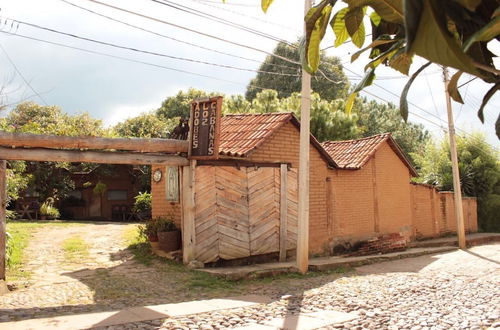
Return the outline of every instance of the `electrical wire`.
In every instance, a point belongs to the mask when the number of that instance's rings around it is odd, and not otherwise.
[[[0,48],[6,57],[17,73],[22,79],[24,82],[37,97],[47,106],[48,106],[48,104],[45,100],[32,86],[27,80],[24,76],[20,71],[8,54],[4,47],[0,44]]]
[[[90,42],[112,47],[146,54],[156,56],[168,58],[176,60],[208,65],[220,67],[228,69],[251,72],[284,76],[299,76],[299,74],[292,74],[268,71],[257,70],[244,68],[204,61],[161,53],[140,49],[116,44],[107,42],[85,37],[82,37],[72,33],[69,33],[50,28],[44,27],[39,25],[18,20],[13,20],[20,24],[47,31],[55,33]]]
[[[226,6],[230,3],[226,3],[221,7],[209,3],[213,3],[211,1],[197,0],[189,0],[198,4],[209,7],[228,12],[232,14],[233,14],[251,19],[267,24],[275,26],[289,30],[297,33],[302,34],[302,31],[292,27],[280,24],[259,18],[254,16],[243,14],[243,13],[226,8]]]
[[[227,20],[214,15],[205,13],[187,6],[175,3],[168,0],[148,0],[183,12],[207,19],[218,23],[238,29],[247,32],[269,39],[276,42],[282,42],[292,47],[296,48],[297,46],[293,44],[286,40],[282,39],[261,31]]]

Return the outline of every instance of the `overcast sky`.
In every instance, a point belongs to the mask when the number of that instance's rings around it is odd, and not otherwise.
[[[0,33],[0,44],[11,59],[12,64],[0,48],[0,82],[7,88],[4,102],[13,106],[23,100],[31,100],[41,104],[57,105],[69,113],[88,112],[109,126],[143,112],[158,108],[164,99],[190,87],[229,94],[244,93],[247,83],[257,73],[179,60],[110,47],[43,30],[23,24],[11,23],[15,20],[126,47],[250,70],[256,70],[265,57],[265,52],[272,52],[277,41],[223,24],[218,23],[166,5],[176,3],[268,34],[292,42],[302,33],[303,0],[276,0],[266,15],[261,12],[259,0],[227,0],[226,5],[217,0],[166,0],[162,5],[160,0],[103,0],[99,1],[164,21],[157,22],[87,0],[0,0],[0,30],[11,34]],[[426,69],[427,74],[416,81],[409,94],[409,100],[418,106],[410,105],[410,120],[421,123],[436,135],[443,135],[441,126],[446,127],[445,102],[441,71],[436,65]],[[475,113],[488,86],[477,79],[461,88],[466,104],[453,104],[459,134],[466,134],[474,130],[483,131],[495,148],[500,148],[500,143],[494,133],[494,124],[500,110],[500,95],[494,95],[485,111],[486,124],[482,126]],[[396,71],[386,68],[377,71],[379,79],[367,90],[383,99],[397,104],[399,94],[407,79]],[[349,64],[349,54],[356,50],[350,44],[330,49],[327,54],[340,56],[346,67],[361,76],[367,58],[362,56],[355,64]],[[156,35],[121,24],[72,6],[68,2],[162,35]],[[22,37],[34,38],[142,62],[138,63],[63,47]],[[170,25],[167,22],[261,50],[261,52],[241,47]],[[327,38],[323,41],[322,49],[333,44],[332,32],[328,31]],[[242,59],[199,48],[208,48],[246,58]],[[355,73],[346,71],[352,82],[357,82]],[[500,53],[498,45],[491,45],[495,53]],[[35,92],[22,79],[17,70],[23,75]],[[471,76],[463,75],[461,82],[467,82]],[[178,39],[201,47],[179,42],[168,38]],[[424,61],[416,59],[417,64]]]

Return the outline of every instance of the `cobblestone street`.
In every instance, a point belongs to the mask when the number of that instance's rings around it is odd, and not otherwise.
[[[195,272],[187,271],[184,267],[157,261],[148,266],[136,262],[120,237],[132,225],[114,224],[86,224],[79,227],[53,228],[35,234],[28,248],[30,260],[25,267],[34,273],[29,283],[19,284],[19,289],[0,297],[0,329],[2,322],[61,315],[117,310],[128,307],[170,303],[250,293],[270,297],[272,302],[255,306],[110,327],[107,329],[210,329],[233,328],[258,324],[277,317],[288,317],[299,313],[327,310],[358,313],[358,318],[343,324],[337,324],[330,328],[375,329],[477,329],[500,327],[500,244],[493,244],[475,247],[467,251],[456,251],[364,266],[343,274],[315,274],[309,277],[292,276],[232,283],[219,281],[208,276],[198,278]],[[57,237],[65,237],[77,233],[84,233],[89,239],[89,254],[85,259],[68,264],[61,256]]]

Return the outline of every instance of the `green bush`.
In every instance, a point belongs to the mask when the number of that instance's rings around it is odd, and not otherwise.
[[[142,193],[140,191],[138,195],[134,197],[135,201],[134,203],[133,210],[136,212],[141,212],[150,211],[151,209],[152,198],[151,193],[146,192]]]
[[[500,213],[500,194],[491,194],[483,198],[478,199],[477,203],[478,215],[478,220],[479,230],[483,232],[500,232],[500,223],[498,214]]]
[[[155,219],[156,224],[156,228],[157,232],[166,232],[178,230],[176,225],[174,221],[172,219],[168,218],[159,217]]]

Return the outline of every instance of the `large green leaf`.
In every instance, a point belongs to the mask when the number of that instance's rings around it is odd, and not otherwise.
[[[316,6],[310,9],[305,18],[306,26],[305,53],[304,51],[305,56],[303,65],[306,70],[311,73],[316,72],[319,66],[320,58],[320,44],[326,31],[332,10],[332,6],[329,0],[325,0]]]
[[[364,68],[365,71],[369,70],[369,68],[375,69],[379,65],[387,60],[389,60],[397,53],[399,49],[390,48],[390,49],[381,54],[376,58],[367,64]]]
[[[478,111],[478,116],[482,123],[484,123],[484,108],[492,96],[499,90],[500,90],[500,82],[498,82],[489,90],[488,91],[483,98],[480,108]],[[498,126],[496,127],[497,135],[500,139],[500,137],[498,134]],[[497,126],[498,124],[498,119],[497,121]]]
[[[370,44],[366,47],[358,51],[351,56],[351,62],[354,62],[361,54],[367,50],[378,46],[383,44],[392,43],[398,40],[396,39],[379,39],[375,40]]]
[[[345,24],[348,32],[351,37],[356,33],[363,21],[364,15],[365,14],[363,8],[359,7],[348,11],[345,16]]]
[[[373,82],[375,78],[375,70],[374,68],[370,68],[365,74],[364,76],[361,80],[355,87],[353,91],[349,96],[346,102],[345,111],[349,114],[351,113],[353,105],[354,105],[354,101],[359,91],[360,91],[364,88],[371,85]]]
[[[454,1],[459,3],[460,4],[464,7],[471,11],[475,11],[476,7],[481,3],[481,0],[454,0]]]
[[[381,18],[387,21],[400,24],[404,24],[403,4],[401,0],[343,0],[348,4],[350,8],[353,8],[369,6],[373,8]]]
[[[264,12],[265,13],[266,13],[268,9],[273,2],[275,0],[261,0],[261,7]]]
[[[458,89],[458,81],[460,77],[463,73],[463,71],[457,71],[452,77],[449,82],[447,88],[448,92],[453,99],[455,101],[463,104],[464,103],[462,98]]]
[[[444,10],[442,6],[441,0],[422,0],[424,5],[420,21],[416,35],[410,51],[432,62],[457,69],[477,76],[482,76],[475,67],[470,59],[462,50],[455,39],[450,35],[446,27],[446,18]]]
[[[500,16],[497,16],[486,25],[475,33],[464,43],[463,48],[466,53],[469,50],[470,46],[476,42],[483,41],[488,41],[500,35]]]
[[[417,33],[421,17],[423,6],[422,0],[404,0],[405,29],[406,41],[406,48],[407,52],[410,50]]]
[[[400,99],[400,111],[401,115],[406,122],[408,118],[408,108],[407,95],[410,88],[413,82],[420,73],[432,63],[433,62],[428,62],[422,66],[414,73],[413,74],[408,81],[403,90]]]
[[[365,27],[363,23],[364,22],[362,22],[357,31],[352,35],[351,39],[354,45],[360,48],[363,46],[365,40],[366,34]]]
[[[410,67],[412,63],[412,59],[413,57],[412,55],[405,52],[404,49],[400,49],[394,56],[390,58],[389,62],[389,66],[394,69],[402,73],[403,74],[408,75]]]
[[[349,10],[349,8],[343,8],[336,13],[330,23],[336,37],[334,44],[335,48],[343,44],[349,37],[349,36],[344,19],[346,14]]]

